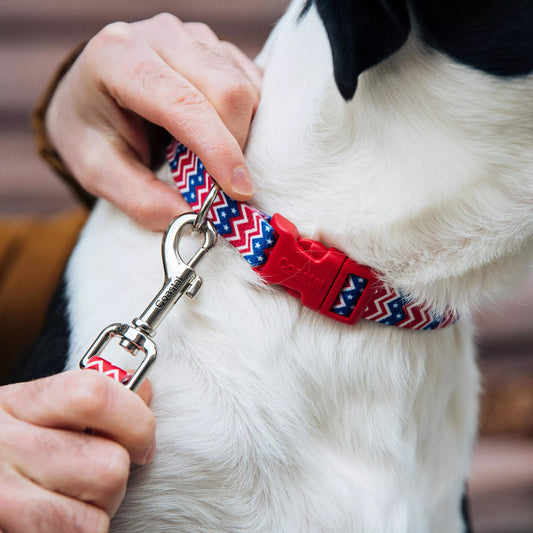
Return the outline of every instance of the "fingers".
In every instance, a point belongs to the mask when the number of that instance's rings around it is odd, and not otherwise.
[[[162,230],[167,227],[171,220],[179,214],[190,211],[190,207],[176,189],[158,179],[146,166],[127,150],[118,150],[100,137],[95,137],[90,146],[80,158],[80,162],[85,170],[83,184],[88,191],[97,196],[107,199],[141,225],[154,230]]]
[[[184,35],[179,22],[162,24],[161,17],[151,23],[157,23],[157,31],[148,32],[146,24],[140,28],[150,34],[146,38],[150,45],[135,39],[133,34],[139,27],[114,24],[108,27],[94,46],[101,56],[105,56],[109,61],[102,61],[101,79],[112,98],[124,107],[163,127],[185,144],[201,158],[209,172],[229,194],[239,200],[248,199],[253,192],[253,185],[247,169],[241,147],[244,143],[257,99],[257,92],[249,80],[233,62],[226,60],[220,63],[220,54],[211,51],[200,41],[192,41]],[[122,65],[122,69],[114,69],[110,66],[117,63]]]
[[[141,386],[139,396],[105,376],[93,371],[74,371],[44,379],[0,388],[0,531],[14,533],[31,531],[50,532],[107,532],[109,527],[109,517],[115,513],[125,494],[131,459],[142,464],[152,459],[155,449],[153,416],[145,403],[150,400],[151,388],[147,381]],[[96,428],[100,435],[88,434],[82,430],[88,427]]]
[[[190,209],[176,190],[158,181],[146,167],[151,157],[144,127],[146,120],[163,127],[198,155],[208,171],[227,193],[237,200],[248,200],[255,190],[243,154],[252,118],[258,105],[262,72],[236,47],[220,41],[207,26],[200,24],[184,24],[172,15],[164,14],[139,23],[115,23],[106,27],[94,37],[60,83],[47,110],[46,124],[49,135],[65,163],[83,187],[93,194],[106,198],[148,229],[163,229],[173,217]]]
[[[65,373],[32,382],[12,385],[2,388],[0,392],[0,406],[13,417],[31,424],[52,428],[67,429],[82,432],[87,428],[93,429],[97,434],[110,439],[124,447],[129,452],[132,462],[143,464],[150,461],[155,451],[155,420],[153,414],[140,397],[128,390],[122,385],[94,371],[71,371]]]
[[[246,141],[254,111],[259,101],[260,85],[253,82],[257,77],[255,70],[253,76],[249,76],[247,72],[251,67],[242,67],[244,61],[235,61],[233,53],[228,53],[228,48],[220,42],[210,28],[202,24],[184,24],[172,15],[165,14],[158,16],[151,20],[138,23],[140,27],[158,22],[159,32],[150,33],[150,43],[152,47],[172,69],[178,72],[206,97],[217,112],[228,130],[236,139],[242,149]]]
[[[65,495],[84,502],[91,503],[104,510],[111,516],[115,513],[124,496],[129,473],[130,461],[127,451],[121,446],[107,439],[101,437],[68,431],[43,428],[13,419],[3,425],[3,454],[9,453],[11,464],[18,472],[47,490]],[[9,442],[16,445],[10,447]]]
[[[254,103],[254,113],[256,111],[260,96],[263,79],[263,70],[236,46],[232,43],[225,41],[221,41],[220,44],[226,52],[232,57],[234,62],[239,66],[257,90],[257,99]]]
[[[10,533],[25,533],[30,532],[51,533],[106,533],[109,528],[109,517],[106,512],[95,506],[43,489],[22,476],[13,469],[4,467],[0,469],[0,530]]]
[[[84,188],[95,196],[107,199],[144,227],[154,230],[163,230],[172,218],[191,209],[176,189],[160,181],[146,166],[150,158],[143,125],[139,124],[138,120],[119,109],[110,98],[95,91],[88,99],[97,107],[98,112],[86,111],[82,102],[72,101],[70,94],[84,94],[92,84],[79,72],[86,72],[88,68],[83,61],[74,66],[58,89],[47,114],[47,122],[50,126],[50,134],[55,145],[61,148],[60,152],[63,160]],[[89,114],[86,120],[79,120],[83,111]]]

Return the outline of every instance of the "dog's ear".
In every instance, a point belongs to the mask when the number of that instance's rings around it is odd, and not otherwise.
[[[409,15],[404,0],[308,0],[304,8],[304,15],[314,2],[325,27],[331,47],[335,79],[342,96],[347,100],[353,98],[357,85],[357,78],[360,73],[383,60],[403,45],[410,31]]]

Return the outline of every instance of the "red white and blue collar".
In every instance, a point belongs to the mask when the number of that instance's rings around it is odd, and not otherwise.
[[[304,305],[328,317],[347,324],[356,324],[360,318],[407,329],[428,330],[444,328],[454,323],[458,316],[451,310],[441,316],[427,306],[416,304],[412,299],[384,283],[375,271],[352,260],[339,250],[327,247],[315,240],[300,238],[297,227],[278,213],[270,217],[245,202],[237,202],[220,190],[208,213],[208,217],[213,223],[218,233],[228,241],[261,276],[265,282],[279,284],[292,295],[300,298]],[[167,149],[167,158],[173,178],[179,190],[194,212],[198,211],[215,183],[198,157],[175,139]]]

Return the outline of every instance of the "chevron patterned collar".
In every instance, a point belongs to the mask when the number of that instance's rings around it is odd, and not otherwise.
[[[440,316],[428,307],[414,303],[410,298],[384,283],[375,271],[357,263],[335,248],[328,248],[318,241],[300,238],[296,226],[280,215],[275,213],[271,218],[245,202],[237,202],[220,190],[208,213],[218,233],[228,241],[261,276],[265,282],[279,284],[292,295],[300,298],[302,304],[328,317],[347,324],[354,324],[363,319],[403,328],[422,330],[440,329],[453,324],[458,316],[451,310]],[[166,153],[172,176],[179,190],[194,212],[199,210],[214,184],[213,180],[198,157],[178,141],[173,140],[167,149]]]

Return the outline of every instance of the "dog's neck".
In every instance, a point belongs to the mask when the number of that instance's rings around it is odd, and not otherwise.
[[[496,78],[457,63],[425,46],[413,32],[405,46],[388,59],[361,75],[354,99],[345,103],[335,86],[327,37],[315,10],[299,21],[300,4],[295,2],[277,28],[258,60],[265,68],[264,90],[247,149],[247,158],[256,182],[258,207],[288,215],[302,231],[338,247],[356,259],[382,272],[392,283],[439,308],[449,303],[464,311],[477,303],[480,295],[494,293],[516,272],[508,267],[512,257],[522,255],[524,260],[511,262],[523,269],[533,231],[531,215],[533,152],[526,142],[532,138],[533,110],[524,104],[533,100],[530,80]]]

